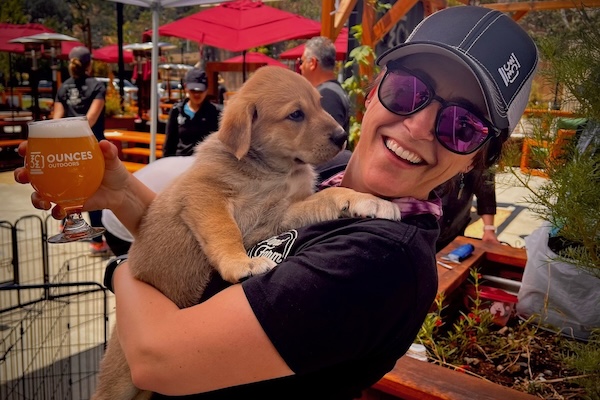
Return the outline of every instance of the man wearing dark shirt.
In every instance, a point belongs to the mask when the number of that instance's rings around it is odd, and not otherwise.
[[[346,93],[338,81],[334,72],[336,52],[335,46],[328,37],[319,36],[311,39],[306,42],[304,52],[300,60],[300,73],[321,93],[321,106],[343,127],[346,132],[349,132],[350,105],[348,97]]]

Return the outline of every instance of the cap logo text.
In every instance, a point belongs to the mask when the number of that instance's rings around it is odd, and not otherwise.
[[[516,80],[519,74],[519,70],[521,66],[517,58],[512,52],[508,60],[502,67],[498,68],[498,71],[504,82],[507,87]]]

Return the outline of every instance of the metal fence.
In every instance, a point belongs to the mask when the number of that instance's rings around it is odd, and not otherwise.
[[[43,219],[37,216],[26,216],[14,222],[0,221],[0,400],[17,399],[88,399],[93,392],[100,361],[106,347],[114,306],[112,295],[101,285],[106,259],[87,256],[89,243],[47,244],[46,239],[48,232],[57,232],[59,223],[51,218]]]

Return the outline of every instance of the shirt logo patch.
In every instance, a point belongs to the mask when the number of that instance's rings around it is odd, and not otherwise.
[[[265,257],[273,261],[278,264],[285,260],[290,253],[293,245],[298,237],[298,232],[295,230],[291,230],[262,241],[256,244],[255,246],[248,250],[248,256],[252,258],[257,257]]]
[[[502,67],[498,68],[498,71],[504,82],[507,87],[516,80],[519,75],[519,70],[521,66],[517,58],[512,52],[508,60]]]
[[[75,106],[81,103],[82,99],[81,98],[80,93],[76,86],[68,89],[68,95],[67,104],[72,105],[70,106]]]

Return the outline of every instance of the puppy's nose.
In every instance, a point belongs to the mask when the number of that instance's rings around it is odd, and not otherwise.
[[[345,145],[348,139],[348,135],[345,131],[344,129],[339,126],[338,126],[330,136],[330,139],[337,147],[341,148]]]

